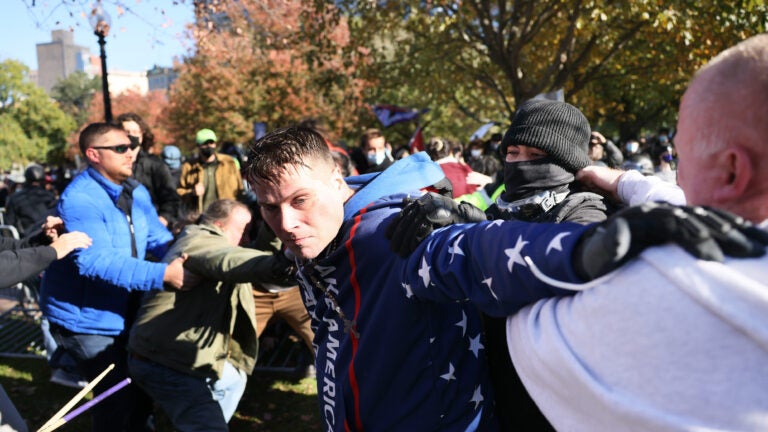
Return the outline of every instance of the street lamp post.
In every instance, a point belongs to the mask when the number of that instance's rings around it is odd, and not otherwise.
[[[89,20],[90,24],[94,30],[94,34],[98,37],[98,41],[100,48],[100,53],[102,76],[102,86],[104,103],[105,121],[112,122],[112,115],[109,89],[105,47],[106,42],[105,38],[110,30],[111,18],[104,10],[100,1],[99,1],[92,11]]]

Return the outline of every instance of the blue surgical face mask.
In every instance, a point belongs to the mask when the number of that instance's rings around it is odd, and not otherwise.
[[[639,143],[635,142],[628,142],[626,145],[626,149],[628,153],[635,153],[639,148]]]
[[[482,150],[480,149],[472,149],[470,152],[471,156],[474,158],[479,158],[482,154]]]
[[[380,165],[384,161],[386,156],[386,152],[384,151],[380,151],[382,152],[368,153],[367,155],[367,159],[368,163],[375,166],[376,165]]]

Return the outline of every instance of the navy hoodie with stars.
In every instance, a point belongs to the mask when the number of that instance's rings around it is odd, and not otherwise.
[[[303,298],[314,328],[319,402],[324,431],[391,431],[493,431],[497,429],[492,407],[493,392],[488,373],[478,306],[490,314],[506,315],[537,299],[565,293],[549,287],[532,275],[522,256],[531,254],[543,272],[562,281],[579,282],[571,268],[569,256],[582,226],[525,224],[516,222],[457,225],[437,231],[406,260],[391,252],[384,233],[388,224],[401,209],[403,197],[420,195],[419,189],[429,186],[443,178],[442,170],[421,152],[399,161],[383,172],[346,179],[356,193],[345,203],[345,218],[337,238],[317,259],[300,267],[299,278]]]

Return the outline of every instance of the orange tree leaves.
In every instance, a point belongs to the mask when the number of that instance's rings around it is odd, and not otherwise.
[[[361,94],[367,83],[356,77],[356,67],[364,58],[348,53],[349,35],[345,21],[331,11],[313,7],[299,0],[245,2],[230,0],[195,2],[196,22],[192,33],[197,45],[197,52],[180,67],[180,75],[171,92],[169,114],[176,136],[188,146],[196,129],[210,127],[224,139],[242,142],[252,138],[253,122],[265,122],[271,128],[287,125],[310,116],[323,119],[337,134],[355,128],[362,104]]]
[[[164,145],[175,144],[175,139],[168,118],[168,98],[166,90],[153,90],[143,95],[135,91],[130,90],[117,95],[111,95],[112,112],[114,117],[127,112],[137,113],[150,126],[155,137],[155,151],[159,153]],[[86,124],[94,122],[100,122],[104,121],[103,93],[99,91],[95,93],[90,105]]]

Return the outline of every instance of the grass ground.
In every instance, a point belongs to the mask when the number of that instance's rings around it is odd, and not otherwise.
[[[311,378],[300,379],[287,374],[257,372],[250,378],[245,392],[234,418],[230,422],[231,432],[248,431],[272,431],[277,432],[310,431],[321,430],[317,405],[315,380]],[[36,430],[61,408],[76,394],[77,390],[55,384],[49,382],[50,371],[45,360],[33,358],[0,358],[0,382],[32,430]],[[86,413],[58,429],[62,431],[84,431],[89,429],[89,418]],[[158,432],[169,432],[173,430],[160,412],[156,424]]]

